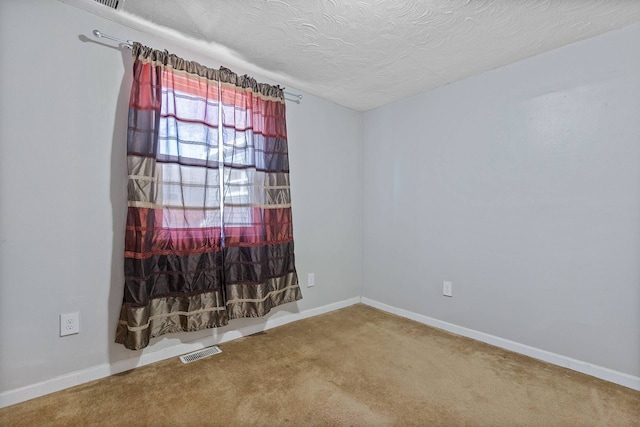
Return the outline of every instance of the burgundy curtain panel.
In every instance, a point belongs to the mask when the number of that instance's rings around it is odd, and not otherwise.
[[[284,94],[280,87],[259,83],[249,76],[239,76],[227,69],[213,69],[134,43],[134,77],[130,99],[127,143],[128,181],[128,209],[125,236],[125,278],[123,302],[115,341],[135,350],[147,347],[151,338],[172,332],[193,331],[226,325],[230,319],[263,316],[276,306],[301,299],[294,259]]]

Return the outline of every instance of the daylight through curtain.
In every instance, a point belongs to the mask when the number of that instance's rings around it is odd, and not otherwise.
[[[216,70],[134,43],[134,78],[130,97],[127,150],[128,174],[128,210],[125,240],[125,278],[123,302],[116,340],[132,350],[147,347],[150,338],[177,331],[193,331],[226,325],[229,319],[262,316],[274,307],[301,298],[294,261],[284,96],[281,88],[259,83],[247,76],[239,76],[227,69]]]

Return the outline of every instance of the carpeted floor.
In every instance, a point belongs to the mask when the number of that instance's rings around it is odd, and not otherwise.
[[[220,345],[223,353],[185,365],[175,358],[49,395],[0,410],[0,424],[4,426],[99,425],[198,426],[203,425],[256,426],[388,426],[430,425],[445,426],[464,425],[519,426],[640,426],[640,392],[626,388],[448,333],[360,304]]]

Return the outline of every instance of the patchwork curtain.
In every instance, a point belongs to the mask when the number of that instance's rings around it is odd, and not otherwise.
[[[263,316],[276,306],[301,299],[294,259],[284,96],[282,88],[259,83],[249,76],[239,76],[224,67],[218,70],[134,43],[134,77],[130,98],[127,149],[128,175],[128,209],[125,240],[125,278],[123,302],[115,341],[131,349],[141,349],[148,345],[150,338],[173,332],[198,330],[226,325],[229,319]]]

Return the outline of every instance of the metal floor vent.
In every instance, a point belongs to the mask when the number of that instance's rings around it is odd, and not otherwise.
[[[216,354],[223,352],[219,347],[215,346],[211,346],[213,347],[209,347],[199,350],[180,356],[180,360],[184,363],[189,363]]]
[[[119,5],[119,3],[123,0],[93,0],[96,2],[117,10]]]

